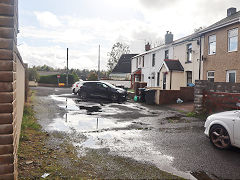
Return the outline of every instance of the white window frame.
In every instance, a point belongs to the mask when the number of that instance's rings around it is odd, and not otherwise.
[[[152,54],[152,67],[155,67],[156,63],[156,54],[154,54],[156,53]]]
[[[215,80],[215,71],[207,71],[207,80],[211,79],[210,78],[214,80],[213,83]],[[213,76],[209,76],[209,73],[214,73],[214,75]]]
[[[236,82],[236,70],[228,70],[226,74],[226,82],[229,82],[229,74],[231,73],[235,73],[235,84]]]
[[[145,58],[146,57],[142,56],[142,67],[146,66],[145,65]]]
[[[233,52],[238,51],[238,28],[234,28],[234,29],[228,30],[228,52]],[[237,37],[237,49],[235,50],[230,50],[230,39],[235,37],[236,37]],[[235,30],[237,31],[236,35],[231,35],[230,37],[230,33],[234,31]]]
[[[215,55],[216,53],[216,34],[215,34],[208,36],[208,55]],[[211,53],[210,52],[210,48],[212,43],[214,43],[215,42],[215,52]],[[210,40],[211,36],[212,37],[215,36],[215,41],[211,41]]]
[[[187,45],[187,62],[192,62],[192,43],[188,44]],[[191,48],[190,49],[190,47],[191,47]]]
[[[186,71],[186,76],[187,80],[186,78],[187,86],[189,83],[193,83],[193,72],[191,71]],[[191,82],[188,82],[189,78],[189,76],[187,75],[191,74]]]
[[[164,52],[164,59],[170,59],[169,56],[169,49],[166,49]],[[167,54],[168,57],[166,57]]]

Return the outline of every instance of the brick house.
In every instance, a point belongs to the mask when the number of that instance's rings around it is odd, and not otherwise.
[[[209,80],[213,82],[240,82],[240,50],[238,45],[240,40],[238,34],[240,27],[240,11],[236,12],[236,8],[229,8],[227,11],[227,17],[210,26],[206,28],[200,32],[201,35],[204,40],[203,55],[203,80]]]

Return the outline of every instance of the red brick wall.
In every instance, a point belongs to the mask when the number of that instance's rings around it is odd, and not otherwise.
[[[181,87],[180,90],[162,90],[160,91],[159,104],[167,104],[176,103],[176,100],[179,98],[183,100],[185,102],[189,102],[194,100],[194,88],[192,87]]]

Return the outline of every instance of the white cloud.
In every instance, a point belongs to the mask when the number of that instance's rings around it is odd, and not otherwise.
[[[19,47],[25,59],[32,64],[46,64],[54,66],[61,66],[65,60],[66,47],[69,47],[71,52],[71,66],[79,69],[88,68],[90,69],[97,68],[98,45],[101,44],[102,49],[101,53],[102,61],[102,68],[106,69],[107,54],[115,42],[120,41],[129,44],[132,53],[138,53],[144,50],[144,43],[148,41],[154,44],[155,43],[163,40],[164,35],[167,30],[171,31],[174,35],[175,39],[191,34],[195,28],[209,25],[225,17],[227,8],[231,6],[240,7],[240,0],[231,0],[227,1],[215,0],[171,0],[167,1],[161,0],[103,0],[98,4],[100,10],[102,4],[107,4],[111,9],[111,13],[115,8],[124,10],[127,9],[136,12],[127,18],[121,18],[121,13],[119,18],[112,19],[104,18],[97,14],[87,17],[81,14],[69,15],[62,14],[56,15],[49,11],[40,12],[36,11],[33,13],[41,26],[28,25],[24,24],[20,26],[20,43],[22,41],[26,43]],[[122,11],[126,13],[129,11]],[[61,62],[59,64],[55,62]]]
[[[44,27],[60,27],[62,24],[55,14],[52,13],[48,11],[43,11],[45,12],[35,12],[33,13],[37,16],[36,17],[40,24],[41,25]]]

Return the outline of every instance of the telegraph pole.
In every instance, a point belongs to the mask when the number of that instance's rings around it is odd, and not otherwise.
[[[99,48],[98,61],[98,80],[100,80],[100,46],[99,44]]]
[[[68,70],[69,72],[68,65],[68,47],[67,50],[67,71],[66,84],[67,88],[69,83],[68,81],[68,77],[69,73]]]

